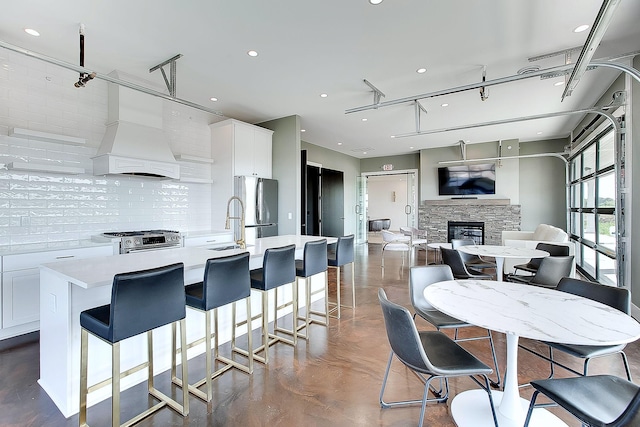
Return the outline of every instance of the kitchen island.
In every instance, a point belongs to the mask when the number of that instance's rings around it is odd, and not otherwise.
[[[245,249],[210,250],[205,247],[189,247],[97,257],[88,259],[63,261],[45,264],[40,267],[40,385],[49,395],[66,418],[78,412],[79,397],[80,349],[80,333],[79,314],[84,310],[110,303],[113,276],[120,273],[147,269],[180,262],[184,263],[186,284],[202,280],[204,267],[207,259],[235,254],[247,251],[250,255],[250,268],[260,268],[265,249],[292,244],[296,244],[296,259],[302,259],[304,243],[324,238],[317,236],[297,236],[289,235],[257,239],[256,244]],[[107,345],[90,335],[88,384],[94,384],[111,376],[111,360]],[[154,374],[170,369],[170,325],[154,330]],[[121,366],[123,371],[146,361],[146,338],[142,335],[123,341],[121,349]],[[204,314],[187,309],[187,338],[190,342],[204,335]],[[220,343],[230,340],[231,328],[230,307],[220,309]],[[124,389],[146,380],[146,371],[140,371],[123,379],[120,386]],[[88,402],[89,406],[110,396],[110,389],[106,387],[91,394]],[[191,358],[205,351],[202,345],[191,348],[187,357]],[[252,300],[252,313],[260,312],[260,297]],[[279,292],[279,304],[291,298],[290,292]],[[312,286],[324,285],[324,277],[317,275],[312,282]],[[238,305],[238,318],[243,319],[246,312]],[[337,238],[326,238],[329,243],[336,242]],[[259,321],[252,325],[253,329],[260,327]]]

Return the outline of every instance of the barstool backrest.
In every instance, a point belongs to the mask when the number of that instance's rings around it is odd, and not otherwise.
[[[205,268],[203,287],[204,310],[208,311],[228,304],[249,297],[251,292],[251,285],[249,269],[249,253],[245,252],[239,254],[218,258],[208,259]]]
[[[296,278],[295,257],[295,245],[291,244],[283,247],[266,249],[264,254],[263,263],[263,273],[264,289],[268,290],[286,284],[295,282]]]
[[[354,234],[345,236],[339,237],[337,242],[335,246],[335,253],[331,252],[329,254],[328,265],[335,267],[338,267],[354,262]]]
[[[296,275],[303,277],[308,277],[326,271],[328,267],[327,248],[327,242],[326,238],[321,240],[313,241],[305,243],[304,250],[304,256],[302,264],[302,269],[296,271]]]
[[[184,266],[182,262],[153,269],[118,274],[114,276],[112,291],[110,311],[110,321],[108,335],[109,341],[116,342],[185,318],[186,312],[184,281]]]

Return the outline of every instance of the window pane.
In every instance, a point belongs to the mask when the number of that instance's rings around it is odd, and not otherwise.
[[[598,214],[598,241],[599,245],[603,246],[613,251],[617,250],[616,249],[615,222],[615,215],[610,215]]]
[[[582,156],[583,157],[582,164],[583,162],[582,173],[582,177],[594,173],[596,170],[596,145],[592,144],[591,146],[585,149]]]
[[[580,184],[573,184],[575,185],[571,185],[571,207],[575,207],[577,208],[581,207],[580,190]]]
[[[591,208],[595,207],[595,180],[593,179],[582,182],[582,207],[587,207]]]
[[[576,212],[572,212],[571,215],[571,228],[570,230],[572,234],[580,236],[581,235],[580,220],[580,213]]]
[[[583,246],[583,254],[582,265],[583,269],[593,277],[596,276],[595,272],[596,252],[592,249],[586,246]]]
[[[616,269],[616,265],[615,260],[608,257],[602,254],[598,254],[598,277],[596,278],[600,283],[615,286],[617,286]]]
[[[598,157],[599,155],[599,170],[605,168],[614,164],[614,132],[610,132],[604,136],[600,139],[599,146]]]
[[[598,191],[598,207],[615,207],[616,194],[615,191],[615,177],[614,173],[608,173],[608,174],[597,177]]]
[[[571,180],[572,182],[576,180],[581,177],[581,156],[576,156],[573,160],[571,164]]]
[[[592,242],[595,242],[596,226],[595,219],[595,215],[590,213],[582,213],[583,223],[583,232],[582,237]]]

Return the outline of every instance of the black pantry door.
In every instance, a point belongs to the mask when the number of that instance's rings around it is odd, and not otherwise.
[[[321,226],[323,236],[336,237],[344,236],[344,172],[322,168],[321,171]]]

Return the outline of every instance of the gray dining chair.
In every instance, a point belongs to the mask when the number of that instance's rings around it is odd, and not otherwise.
[[[498,427],[497,419],[488,378],[488,374],[492,372],[491,368],[478,359],[440,331],[418,331],[410,313],[407,309],[388,300],[385,291],[380,287],[378,295],[384,318],[387,335],[391,349],[380,393],[380,404],[382,408],[388,408],[407,405],[422,404],[418,426],[422,427],[427,402],[443,402],[448,399],[449,389],[448,379],[452,377],[468,376],[487,393],[495,426]],[[394,355],[408,368],[416,374],[425,384],[422,399],[391,402],[385,402],[383,398],[390,370]],[[428,398],[431,383],[434,379],[443,380],[445,393],[433,398]],[[476,376],[482,377],[484,385]]]
[[[627,358],[624,352],[625,344],[602,346],[565,344],[566,343],[543,342],[549,347],[549,356],[547,357],[536,351],[527,347],[521,346],[521,348],[550,362],[550,378],[554,377],[554,365],[559,366],[577,375],[588,375],[589,362],[595,358],[618,354],[621,356],[627,379],[631,381],[631,374]],[[558,284],[556,290],[594,300],[630,315],[631,309],[631,296],[628,289],[604,285],[578,279],[565,277]],[[553,350],[560,351],[577,358],[584,359],[583,371],[579,372],[564,364],[554,359]]]
[[[549,253],[549,256],[569,256],[569,246],[558,245],[547,243],[539,243],[535,246],[537,250],[541,250]],[[519,264],[514,266],[514,274],[517,274],[517,270],[521,270],[528,273],[532,274],[536,273],[541,263],[544,258],[531,258],[527,263],[523,264]]]
[[[496,263],[491,261],[486,260],[477,255],[469,254],[460,251],[460,255],[463,261],[467,267],[478,269],[492,268],[496,268]],[[473,239],[451,239],[452,249],[458,249],[462,246],[472,246],[477,244]]]
[[[507,276],[506,280],[511,282],[527,284],[550,288],[555,288],[563,277],[567,277],[570,275],[573,268],[574,256],[564,256],[544,257],[536,273],[532,276],[524,276],[511,274]]]
[[[548,406],[549,404],[536,405],[537,396],[541,393],[566,410],[587,426],[609,427],[640,426],[640,386],[621,378],[609,375],[596,375],[555,379],[538,380],[530,382],[535,390],[532,396],[525,422],[523,427],[528,427],[535,406]]]
[[[480,340],[485,339],[489,340],[492,357],[497,378],[495,381],[490,379],[491,385],[495,387],[499,387],[501,383],[501,378],[491,331],[487,329],[487,334],[485,335],[463,338],[459,338],[458,333],[459,328],[475,326],[448,315],[438,310],[427,301],[424,296],[424,290],[429,286],[435,283],[450,280],[455,280],[450,267],[444,263],[439,265],[419,266],[415,266],[410,269],[410,294],[411,302],[415,312],[413,316],[414,320],[417,314],[439,330],[446,329],[454,329],[454,341],[459,342]]]
[[[450,266],[455,279],[482,279],[489,280],[493,278],[493,276],[486,274],[465,265],[459,251],[454,249],[440,248],[443,263]]]

